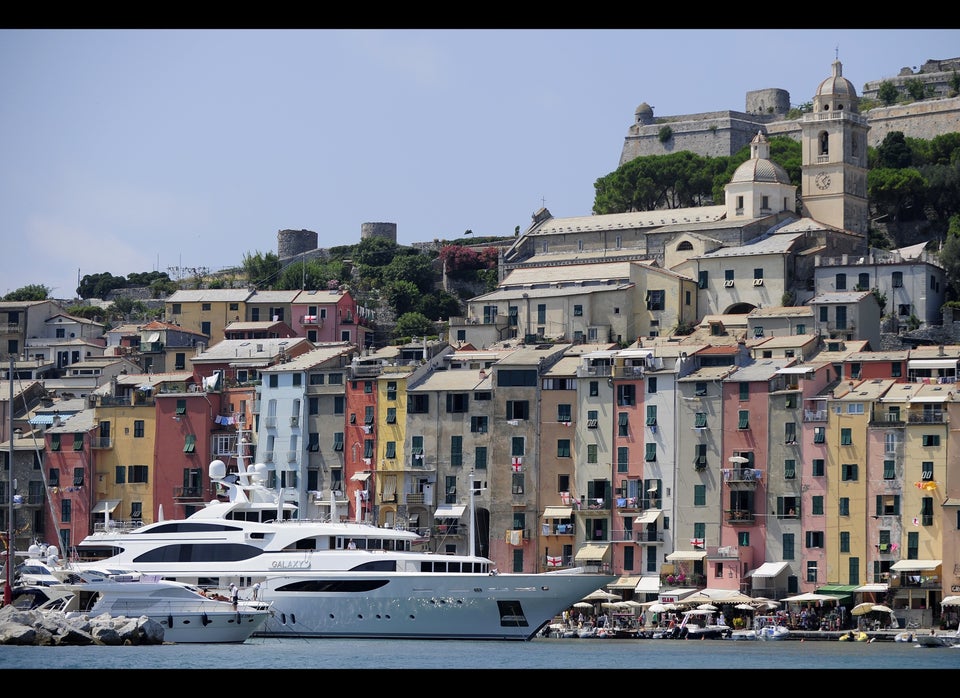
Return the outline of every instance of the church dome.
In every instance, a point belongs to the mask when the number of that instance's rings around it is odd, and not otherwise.
[[[759,132],[751,142],[751,153],[752,157],[740,165],[736,170],[730,183],[753,182],[762,182],[766,183],[791,184],[790,179],[786,172],[781,166],[769,159],[769,144],[765,136]]]
[[[814,111],[847,111],[853,113],[858,113],[858,97],[854,86],[851,81],[842,76],[842,65],[839,60],[835,60],[832,65],[833,72],[831,76],[821,82],[814,96]]]

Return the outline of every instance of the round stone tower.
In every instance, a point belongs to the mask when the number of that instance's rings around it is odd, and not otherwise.
[[[376,237],[384,238],[396,244],[397,242],[397,224],[385,222],[369,222],[361,224],[361,239]]]
[[[307,230],[293,230],[287,229],[278,231],[277,238],[277,253],[280,259],[287,259],[317,249],[318,245],[318,235],[316,232]]]
[[[790,111],[790,96],[787,90],[776,88],[768,88],[748,92],[746,96],[746,113],[753,114],[770,114],[785,115]]]

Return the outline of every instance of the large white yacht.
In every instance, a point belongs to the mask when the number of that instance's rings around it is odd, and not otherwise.
[[[255,635],[269,637],[323,637],[528,640],[566,608],[617,578],[578,569],[538,574],[498,573],[490,559],[473,555],[440,554],[419,550],[420,537],[411,531],[380,528],[366,523],[299,520],[295,504],[285,501],[282,493],[266,487],[266,467],[258,463],[246,469],[241,459],[238,472],[229,473],[221,460],[210,463],[210,479],[226,489],[227,501],[215,500],[185,519],[160,521],[134,529],[109,521],[78,544],[72,564],[78,568],[107,565],[193,584],[223,593],[232,582],[241,588],[241,598],[253,598],[255,584],[258,600],[271,602],[273,614]],[[471,521],[470,550],[476,549]]]

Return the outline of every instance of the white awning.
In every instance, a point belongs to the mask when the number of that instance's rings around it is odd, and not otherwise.
[[[783,572],[788,566],[788,562],[766,562],[752,572],[752,576],[755,578],[759,577],[764,578],[772,578],[777,576]]]
[[[150,334],[146,341],[149,343],[155,343],[160,341],[160,334],[159,332],[155,332],[151,334]]]
[[[909,401],[911,404],[916,403],[942,403],[952,399],[952,396],[946,392],[940,395],[932,395],[928,394],[924,395],[918,395],[910,398]]]
[[[778,369],[775,373],[783,375],[798,375],[811,372],[815,370],[813,366],[791,366]]]
[[[575,562],[579,564],[590,561],[597,561],[604,562],[609,561],[610,555],[610,544],[584,544],[577,552],[575,556]]]
[[[669,561],[694,561],[703,560],[706,556],[706,551],[692,550],[686,551],[675,551],[667,555],[666,560]]]
[[[635,524],[648,524],[656,522],[663,513],[661,509],[650,509],[643,512],[633,520]]]
[[[908,369],[938,369],[951,368],[956,369],[958,365],[958,359],[920,359],[908,360]]]
[[[900,560],[892,565],[890,569],[896,571],[928,571],[933,570],[942,565],[942,560]]]
[[[867,584],[854,589],[854,592],[861,593],[886,593],[888,590],[888,584],[882,583],[873,583],[871,584]]]
[[[647,575],[640,578],[640,579],[635,588],[635,593],[658,593],[660,588],[660,581],[658,576]]]
[[[462,516],[465,510],[465,505],[439,505],[434,512],[434,518],[458,518]]]
[[[570,518],[572,515],[572,507],[568,506],[546,506],[543,515],[544,518]]]
[[[114,509],[118,506],[121,500],[99,500],[90,512],[94,514],[103,514],[112,513]]]
[[[366,473],[362,472],[360,473],[356,473],[350,477],[351,481],[365,481],[370,478],[371,473]]]

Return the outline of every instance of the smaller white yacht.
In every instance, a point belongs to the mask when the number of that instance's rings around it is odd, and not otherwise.
[[[82,573],[81,580],[50,586],[45,589],[51,598],[38,609],[63,612],[67,619],[80,616],[95,617],[106,613],[112,617],[138,618],[145,615],[164,627],[163,642],[182,643],[243,643],[255,632],[261,629],[271,614],[270,604],[258,601],[239,601],[235,604],[223,597],[210,597],[198,588],[190,585],[161,579],[156,575],[124,574],[99,574],[93,569]]]

